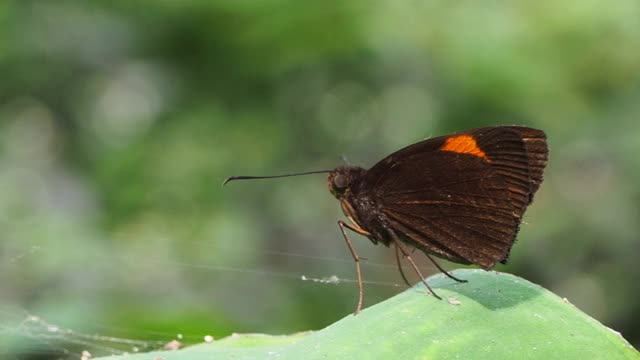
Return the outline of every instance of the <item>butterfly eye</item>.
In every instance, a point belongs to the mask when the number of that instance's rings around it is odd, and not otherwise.
[[[342,175],[336,175],[333,180],[334,187],[338,189],[343,189],[347,187],[348,185],[348,181],[346,177]]]

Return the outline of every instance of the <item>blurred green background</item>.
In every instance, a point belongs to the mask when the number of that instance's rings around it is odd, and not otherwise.
[[[263,175],[331,168],[348,162],[368,167],[394,150],[427,137],[488,125],[519,124],[546,130],[551,151],[545,182],[528,211],[509,264],[498,268],[545,286],[640,346],[640,266],[640,155],[640,2],[628,0],[605,3],[585,0],[520,2],[498,1],[174,1],[7,1],[0,4],[0,358],[37,359],[76,357],[85,349],[95,355],[157,348],[176,337],[185,343],[201,342],[206,334],[218,338],[236,332],[288,333],[321,328],[353,312],[358,295],[355,283],[325,284],[304,280],[300,277],[355,279],[354,266],[335,221],[343,216],[335,199],[327,192],[324,175],[231,184],[223,189],[219,186],[227,175]],[[394,252],[354,235],[355,247],[370,260],[363,265],[366,307],[404,290],[394,264]],[[420,258],[428,274],[436,270]]]

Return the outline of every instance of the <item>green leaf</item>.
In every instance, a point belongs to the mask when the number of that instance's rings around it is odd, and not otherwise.
[[[618,334],[582,312],[567,301],[541,287],[509,274],[466,269],[453,271],[456,277],[469,280],[469,283],[457,283],[440,274],[429,278],[428,282],[444,300],[439,300],[427,294],[424,285],[420,284],[388,300],[364,310],[356,316],[350,315],[320,331],[300,333],[288,336],[273,336],[256,334],[234,335],[215,342],[188,347],[182,350],[130,355],[125,359],[152,359],[159,357],[165,360],[232,359],[238,360],[257,359],[435,359],[640,359],[640,354]]]

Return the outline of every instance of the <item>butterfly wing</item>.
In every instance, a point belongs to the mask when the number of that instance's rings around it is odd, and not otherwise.
[[[522,215],[540,184],[548,153],[544,133],[538,130],[518,127],[494,127],[477,129],[452,135],[430,139],[414,144],[391,155],[368,170],[354,190],[374,200],[388,225],[422,250],[455,262],[476,264],[486,269],[493,268],[497,262],[506,261],[517,232]]]

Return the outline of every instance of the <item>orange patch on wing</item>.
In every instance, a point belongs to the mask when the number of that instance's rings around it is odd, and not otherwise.
[[[468,154],[480,157],[489,162],[490,160],[482,149],[479,148],[473,136],[469,135],[458,135],[447,138],[444,144],[440,148],[441,151],[448,151],[465,154]]]

